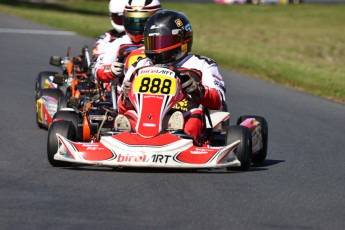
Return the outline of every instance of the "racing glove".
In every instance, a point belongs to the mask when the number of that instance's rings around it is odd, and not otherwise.
[[[123,96],[124,98],[128,98],[128,94],[130,90],[130,86],[131,82],[129,81],[125,82],[123,84]]]
[[[185,94],[189,94],[192,98],[194,100],[198,102],[202,100],[204,96],[205,92],[205,88],[200,82],[196,82],[192,76],[194,74],[196,74],[192,71],[184,71],[179,73],[181,82],[182,90],[183,93]]]
[[[132,103],[131,102],[128,97],[128,94],[131,88],[131,82],[129,81],[123,83],[121,99],[123,105],[128,108],[129,107],[133,107]]]
[[[124,64],[120,62],[116,62],[112,63],[110,67],[111,67],[111,71],[115,76],[120,77],[124,75]]]

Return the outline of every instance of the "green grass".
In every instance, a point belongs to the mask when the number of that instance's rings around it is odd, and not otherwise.
[[[209,56],[216,60],[222,68],[236,72],[253,76],[292,87],[345,104],[345,13],[345,5],[276,5],[264,6],[236,5],[224,6],[209,4],[163,3],[163,7],[184,12],[190,18],[194,31],[194,37],[193,52]],[[65,2],[58,5],[24,4],[10,2],[6,3],[0,3],[0,12],[16,15],[41,23],[67,30],[72,30],[84,35],[95,38],[110,27],[107,2],[96,2],[88,1],[83,3],[79,0],[74,2]]]

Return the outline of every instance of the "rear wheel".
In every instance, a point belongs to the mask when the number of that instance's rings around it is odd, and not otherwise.
[[[71,165],[71,163],[62,161],[58,161],[54,159],[54,155],[56,154],[59,147],[58,139],[56,135],[57,134],[59,134],[65,137],[69,140],[74,141],[76,140],[76,131],[71,121],[61,120],[53,123],[52,124],[49,129],[48,135],[47,148],[47,152],[48,160],[51,165],[55,167],[66,167]]]
[[[260,123],[262,136],[263,148],[259,151],[252,155],[252,162],[255,163],[261,163],[265,160],[267,156],[268,142],[268,124],[265,118],[260,116],[252,115],[247,115],[245,116],[241,116],[237,121],[237,123],[238,125],[248,118],[253,118],[259,122]]]
[[[228,145],[236,141],[240,140],[240,142],[234,151],[238,159],[241,163],[241,166],[238,168],[229,167],[228,170],[235,170],[246,171],[250,167],[251,161],[252,142],[251,135],[249,129],[243,126],[239,126],[235,125],[237,126],[230,126],[226,135],[226,144]]]

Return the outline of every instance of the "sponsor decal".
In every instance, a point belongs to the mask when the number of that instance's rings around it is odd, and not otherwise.
[[[56,99],[48,97],[48,100],[44,102],[44,106],[46,110],[51,118],[53,117],[57,110],[57,101],[55,102],[54,100]],[[48,114],[45,114],[45,118],[47,115]],[[46,118],[45,120],[47,120]]]
[[[205,164],[213,160],[214,157],[219,153],[220,149],[214,149],[200,148],[193,146],[192,147],[175,155],[174,160],[178,162],[181,162],[191,164]]]
[[[191,154],[209,154],[209,152],[214,152],[213,148],[211,151],[211,149],[203,148],[195,148],[195,149],[194,151],[190,151]]]
[[[164,164],[168,163],[168,160],[172,157],[168,155],[156,154],[154,154],[151,158],[152,162],[155,163],[166,163]]]
[[[177,27],[182,27],[183,25],[183,23],[181,19],[179,18],[175,20],[175,25],[176,23]]]
[[[184,112],[188,111],[188,100],[185,98],[183,99],[173,106],[173,109]]]
[[[92,147],[87,147],[86,150],[95,151],[99,150],[103,150],[106,148]]]
[[[125,154],[119,154],[117,158],[117,162],[146,162],[147,160],[147,156],[145,155],[140,155],[136,156]]]
[[[168,155],[160,154],[155,154],[150,157],[144,154],[145,155],[140,154],[138,155],[120,154],[117,157],[117,162],[123,162],[127,163],[134,162],[150,162],[154,163],[167,164],[170,158],[171,160],[172,156]]]
[[[208,152],[198,151],[191,151],[191,154],[208,154]]]
[[[158,29],[159,27],[160,26],[153,25],[149,28],[152,29]]]
[[[146,74],[157,74],[170,76],[174,76],[175,73],[172,71],[168,69],[158,68],[144,68],[139,71],[139,75]]]
[[[156,124],[152,123],[143,123],[143,126],[146,127],[156,127]]]
[[[192,29],[192,28],[190,24],[187,24],[185,27],[186,32],[187,31],[190,31],[191,33]]]
[[[145,95],[142,97],[146,99],[147,98],[153,98],[157,99],[162,100],[165,98],[161,96],[149,95]]]

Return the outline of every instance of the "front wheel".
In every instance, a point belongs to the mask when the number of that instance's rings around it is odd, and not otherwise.
[[[48,135],[47,148],[47,152],[48,160],[51,165],[55,167],[67,167],[71,165],[71,163],[62,161],[55,160],[53,156],[57,153],[59,146],[58,139],[56,135],[57,134],[59,134],[65,137],[69,140],[74,141],[76,140],[76,131],[72,122],[70,121],[62,120],[58,120],[60,121],[53,122],[49,129]]]
[[[240,140],[240,142],[234,151],[238,159],[241,163],[241,167],[237,168],[230,167],[226,169],[228,170],[235,170],[237,169],[241,171],[246,171],[250,167],[251,161],[252,143],[251,134],[248,128],[247,127],[235,125],[236,126],[230,126],[227,132],[226,137],[226,144],[228,145],[236,141]]]
[[[76,140],[78,141],[82,140],[82,133],[81,135],[82,130],[79,125],[80,124],[82,124],[82,119],[80,115],[73,111],[65,111],[61,110],[63,111],[57,111],[54,115],[53,120],[54,122],[60,120],[71,121],[76,131]]]

